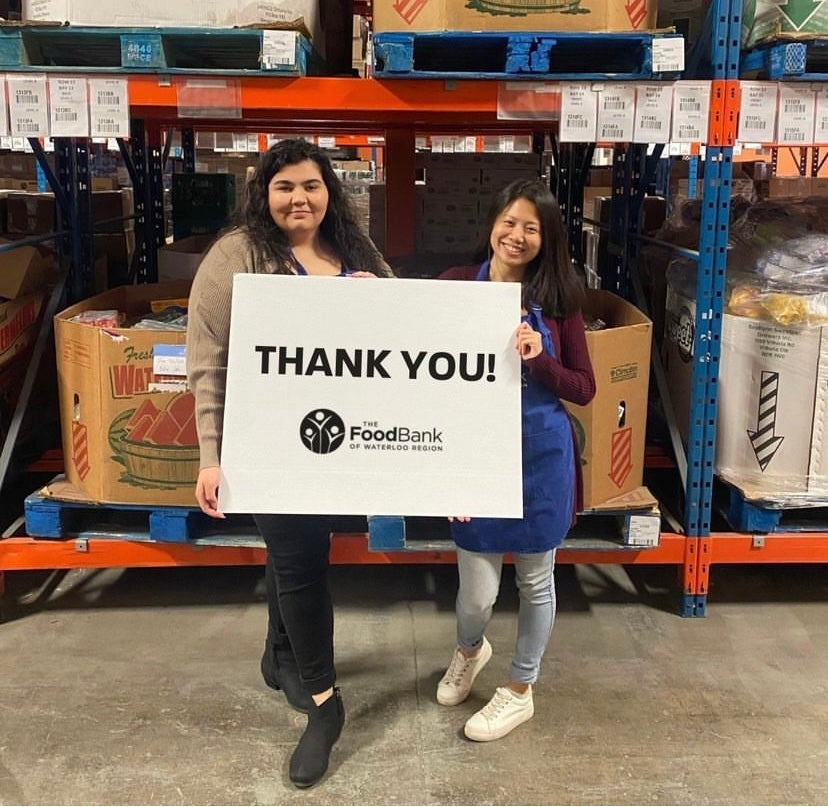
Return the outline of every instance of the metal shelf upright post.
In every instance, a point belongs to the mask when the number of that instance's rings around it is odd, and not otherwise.
[[[705,157],[696,294],[695,347],[691,393],[688,445],[688,474],[685,519],[688,538],[696,538],[696,592],[685,599],[683,611],[688,615],[703,616],[706,608],[708,564],[717,420],[718,386],[724,289],[729,226],[733,152],[738,114],[738,76],[741,18],[741,0],[714,0],[712,11],[712,32],[711,53],[712,81],[710,123]]]

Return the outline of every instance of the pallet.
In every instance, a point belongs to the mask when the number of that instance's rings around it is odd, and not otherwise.
[[[131,540],[181,543],[205,540],[209,543],[221,543],[216,536],[232,537],[233,544],[246,537],[250,539],[250,546],[262,543],[251,517],[233,516],[223,520],[211,519],[196,508],[166,506],[98,504],[89,502],[58,500],[36,492],[26,497],[24,504],[25,531],[31,537],[49,539],[71,537],[84,539],[101,536]]]
[[[828,532],[828,498],[823,506],[810,506],[784,507],[778,503],[747,499],[743,491],[723,482],[722,486],[725,494],[723,510],[724,517],[735,531],[750,533],[779,533]]]
[[[648,33],[462,32],[397,32],[375,34],[373,74],[378,78],[399,78],[577,80],[635,80],[678,77],[678,72],[653,72],[652,47],[657,35]]]
[[[199,73],[288,75],[293,76],[322,75],[322,65],[307,39],[296,31],[273,31],[256,28],[209,29],[181,28],[120,28],[40,25],[26,26],[0,25],[0,68],[38,72],[84,70],[123,72]],[[268,48],[274,37],[280,40],[286,36],[287,49],[272,57]]]
[[[805,40],[782,40],[763,43],[752,49],[743,53],[740,60],[742,78],[753,78],[769,80],[820,81],[828,80],[828,38],[817,38]]]
[[[577,523],[562,544],[563,549],[592,551],[608,549],[638,551],[656,548],[662,519],[656,507],[642,510],[592,511],[579,514]],[[454,549],[449,522],[446,518],[433,517],[368,516],[369,548],[374,551],[395,551],[406,550],[429,551],[450,551]],[[655,530],[655,543],[642,544],[635,542],[643,540],[643,536],[652,537]]]

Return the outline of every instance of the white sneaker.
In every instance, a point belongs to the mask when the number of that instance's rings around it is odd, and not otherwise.
[[[478,674],[490,659],[492,654],[492,648],[488,640],[484,637],[478,656],[468,658],[457,648],[449,666],[437,689],[437,700],[440,704],[448,706],[455,706],[465,701],[469,694],[473,683]]]
[[[515,728],[533,717],[534,711],[531,685],[525,695],[519,696],[507,687],[498,687],[492,699],[466,722],[464,730],[467,738],[481,742],[496,740],[505,736]]]

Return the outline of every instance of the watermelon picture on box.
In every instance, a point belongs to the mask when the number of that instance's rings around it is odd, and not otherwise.
[[[121,412],[111,423],[108,433],[109,444],[113,452],[113,459],[125,467],[120,481],[138,486],[171,488],[194,485],[198,474],[199,456],[194,409],[194,399],[191,392],[182,392],[171,397],[163,409],[159,409],[151,398],[143,401],[138,407]]]

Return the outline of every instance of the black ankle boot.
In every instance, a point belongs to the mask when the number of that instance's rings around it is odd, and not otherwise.
[[[298,669],[293,659],[288,660],[280,659],[277,652],[266,646],[261,661],[261,673],[266,684],[273,689],[283,691],[289,704],[297,711],[307,714],[313,704],[312,698],[305,688],[301,680]]]
[[[308,714],[308,724],[290,760],[289,774],[291,780],[297,787],[306,788],[317,783],[325,773],[328,767],[330,752],[340,735],[345,719],[345,713],[339,689],[335,687],[333,695],[320,706],[313,705]]]

